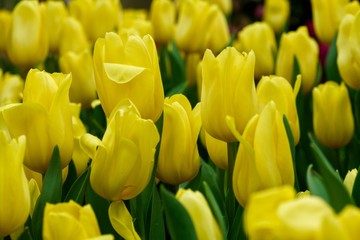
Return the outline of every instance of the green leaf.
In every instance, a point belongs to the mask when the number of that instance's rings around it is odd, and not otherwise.
[[[322,176],[320,176],[318,172],[317,172],[313,169],[313,165],[311,163],[308,168],[306,177],[308,188],[311,194],[322,198],[327,202],[330,204],[331,203]]]
[[[73,161],[74,160],[71,160],[68,166],[68,172],[67,177],[63,185],[62,195],[62,199],[64,199],[68,193],[71,187],[75,181],[76,181],[77,177],[76,167]]]
[[[182,82],[176,85],[172,88],[166,93],[166,97],[169,97],[175,94],[179,94],[184,92],[188,85],[188,83],[186,82]]]
[[[227,229],[226,220],[227,218],[224,211],[224,215],[220,208],[213,194],[211,189],[207,183],[205,182],[203,182],[203,186],[205,195],[208,202],[215,217],[216,218],[221,230],[223,237],[223,239],[226,239],[227,233]]]
[[[29,227],[25,227],[24,231],[23,232],[19,237],[18,240],[31,240],[33,239],[31,235],[31,233]]]
[[[149,238],[151,240],[165,240],[165,227],[163,214],[162,209],[161,201],[158,190],[155,186],[153,193],[152,202],[151,214],[151,218],[149,222],[150,223]]]
[[[243,216],[244,209],[240,206],[239,205],[236,211],[233,223],[230,228],[229,230],[228,237],[227,239],[232,240],[243,240],[247,239],[245,235],[244,229]]]
[[[71,187],[66,196],[64,201],[67,202],[71,200],[72,200],[80,204],[81,205],[83,204],[85,195],[86,189],[89,183],[90,170],[89,166],[76,180]]]
[[[60,154],[58,146],[55,146],[49,167],[47,170],[43,179],[43,184],[42,191],[39,197],[35,206],[32,221],[32,230],[34,239],[42,239],[42,232],[43,218],[44,210],[46,203],[57,203],[61,201],[62,193],[62,175],[60,158]]]
[[[160,193],[163,203],[164,210],[166,223],[171,239],[176,240],[181,240],[185,239],[190,240],[196,240],[197,238],[195,228],[189,215],[186,210],[178,200],[162,185],[160,187]]]
[[[352,197],[355,203],[359,208],[360,206],[360,177],[359,170],[360,172],[360,167],[359,165],[358,172],[358,173],[355,179],[352,192]]]
[[[333,40],[328,51],[327,58],[326,56],[325,69],[326,79],[333,80],[339,83],[342,81],[341,75],[340,75],[337,63],[337,49],[336,45],[337,41],[337,34],[333,39]]]
[[[310,147],[313,151],[318,168],[320,173],[323,178],[326,189],[329,196],[330,203],[336,212],[340,212],[347,204],[352,204],[352,201],[348,192],[343,184],[342,180],[332,167],[318,145],[318,144],[310,132],[309,137],[311,141]]]

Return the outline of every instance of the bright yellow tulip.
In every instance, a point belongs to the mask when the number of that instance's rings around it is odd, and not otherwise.
[[[0,52],[5,52],[6,48],[7,48],[7,44],[9,32],[12,19],[11,13],[10,11],[5,9],[1,9],[0,12]]]
[[[24,82],[19,75],[16,75],[8,73],[3,74],[2,69],[0,69],[0,106],[4,106],[8,104],[21,102],[22,97],[22,93],[24,85]]]
[[[356,177],[358,172],[356,168],[353,169],[348,171],[348,172],[345,177],[344,182],[344,184],[346,188],[350,194],[351,196],[353,188]]]
[[[276,34],[280,34],[284,29],[288,21],[290,13],[290,5],[289,0],[265,0],[264,9],[264,13],[263,20],[269,24],[272,28]]]
[[[211,160],[218,168],[223,169],[227,169],[228,167],[228,156],[227,143],[223,141],[217,139],[213,137],[205,131],[204,130],[205,138],[205,143],[207,151]]]
[[[157,42],[161,44],[165,44],[169,42],[173,36],[175,24],[176,13],[175,4],[170,0],[155,0],[151,2],[150,15],[150,19],[153,26],[153,34],[155,42]]]

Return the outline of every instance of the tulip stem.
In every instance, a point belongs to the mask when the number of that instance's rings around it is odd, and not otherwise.
[[[228,161],[227,182],[227,191],[226,197],[227,209],[229,224],[230,227],[232,225],[236,210],[236,206],[235,195],[234,195],[232,179],[235,161],[236,156],[238,147],[238,143],[236,142],[229,142],[231,143],[227,143],[228,157]]]

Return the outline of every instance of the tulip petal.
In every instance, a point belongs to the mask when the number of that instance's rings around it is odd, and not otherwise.
[[[116,83],[121,84],[127,83],[131,81],[146,70],[144,67],[139,67],[130,65],[111,63],[104,63],[104,67],[105,71],[106,74],[109,79]]]

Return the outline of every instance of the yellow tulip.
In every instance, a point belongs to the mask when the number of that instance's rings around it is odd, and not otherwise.
[[[299,142],[300,136],[300,129],[298,116],[297,111],[296,102],[296,98],[300,88],[301,82],[301,77],[299,74],[293,89],[288,81],[284,78],[277,76],[263,76],[257,86],[257,92],[260,108],[261,110],[269,101],[275,101],[277,110],[282,114],[286,116],[290,126],[294,140],[295,145]]]
[[[175,5],[173,1],[167,0],[155,0],[151,2],[150,15],[150,19],[153,26],[153,34],[155,42],[162,44],[165,44],[169,42],[173,36],[175,24],[176,12]]]
[[[236,158],[233,175],[233,189],[236,198],[241,205],[245,207],[250,194],[263,189],[285,185],[294,185],[294,172],[290,147],[282,117],[276,108],[276,104],[271,100],[264,108],[260,114],[253,117],[247,125],[242,136],[236,131],[234,120],[228,117],[229,126],[240,142],[240,146],[237,153]]]
[[[190,216],[190,217],[195,228],[196,234],[198,239],[201,240],[213,239],[215,240],[219,239],[223,239],[219,226],[205,198],[202,193],[198,191],[194,191],[190,189],[186,189],[180,188],[176,194],[176,197],[178,200],[184,207]]]
[[[212,136],[205,131],[205,143],[207,151],[211,160],[218,168],[227,170],[228,166],[228,156],[227,143],[225,142],[212,137]]]
[[[345,14],[349,14],[356,15],[356,14],[360,9],[360,3],[357,1],[352,1],[348,3],[347,3],[344,8]]]
[[[210,50],[206,50],[202,64],[202,75],[201,110],[203,127],[211,136],[223,141],[230,142],[236,141],[236,138],[227,126],[226,119],[227,115],[234,117],[237,129],[242,132],[250,118],[256,114],[258,110],[258,106],[254,78],[255,56],[254,52],[250,50],[249,55],[245,53],[241,54],[233,47],[229,47],[223,50],[216,58]]]
[[[11,12],[5,9],[1,9],[0,12],[0,52],[5,52],[7,45],[8,38],[11,22],[12,21]]]
[[[60,43],[61,35],[61,29],[63,22],[63,21],[68,15],[68,11],[66,6],[64,2],[62,1],[47,1],[43,3],[45,7],[45,19],[46,19],[45,23],[48,35],[49,46],[49,50],[56,53],[58,51]]]
[[[158,162],[157,177],[163,182],[176,185],[192,179],[197,175],[200,167],[200,159],[197,145],[197,141],[201,126],[200,105],[196,105],[192,111],[189,100],[183,94],[177,94],[165,99],[164,103],[163,126]]]
[[[280,45],[277,58],[275,74],[283,77],[290,81],[292,79],[294,71],[294,59],[296,58],[298,63],[300,72],[302,76],[302,90],[304,94],[309,93],[313,87],[316,80],[319,61],[319,49],[318,45],[314,39],[310,37],[307,29],[305,26],[301,26],[295,31],[290,32],[282,34]]]
[[[114,110],[109,118],[108,125],[104,134],[102,141],[91,135],[87,134],[80,138],[80,143],[87,153],[93,159],[90,177],[90,183],[95,192],[108,200],[115,201],[131,199],[141,193],[148,183],[151,175],[154,163],[154,156],[159,139],[159,134],[153,121],[142,119],[138,111],[133,103],[127,99],[123,99]]]
[[[24,85],[24,82],[19,75],[16,75],[8,73],[3,74],[2,69],[0,69],[0,106],[4,106],[8,104],[21,102],[22,97],[22,93]]]
[[[349,94],[347,89],[344,83],[338,84],[332,81],[328,81],[316,87],[313,91],[313,126],[315,135],[318,141],[325,146],[333,148],[336,148],[344,146],[350,142],[354,133],[354,121]]]
[[[121,39],[120,36],[114,33],[107,33],[104,38],[100,38],[95,42],[94,57],[94,66],[97,91],[100,101],[106,115],[109,116],[113,108],[123,99],[129,98],[136,106],[143,118],[155,121],[160,117],[162,110],[164,98],[164,92],[160,73],[156,46],[151,36],[147,35],[142,38],[134,35]]]
[[[276,44],[274,31],[272,29],[266,22],[256,22],[246,26],[239,32],[236,40],[234,46],[241,52],[245,51],[246,52],[253,50],[255,54],[256,58],[255,67],[255,79],[259,80],[263,75],[269,75],[274,73],[275,67],[275,61],[274,57],[276,52]]]
[[[360,222],[360,209],[352,205],[346,205],[340,213],[338,217],[343,226],[346,230],[349,236],[349,239],[355,239],[359,236],[360,232],[359,226]]]
[[[287,23],[290,13],[290,4],[288,0],[265,0],[263,20],[269,24],[272,28],[276,34],[280,34],[284,29]]]
[[[40,5],[38,1],[20,1],[15,7],[12,13],[12,23],[10,27],[7,49],[7,53],[9,58],[15,65],[26,68],[29,68],[40,61],[44,60],[48,51],[48,42],[45,24],[45,19],[44,6]]]
[[[208,2],[216,4],[222,11],[224,14],[229,15],[231,14],[233,6],[232,5],[232,1],[230,0],[207,0]]]
[[[358,172],[356,168],[352,169],[351,171],[349,170],[345,177],[344,182],[344,184],[346,188],[350,194],[351,196],[353,189],[354,183]]]
[[[342,20],[339,27],[339,31],[337,41],[337,53],[338,51],[337,59],[337,63],[339,70],[341,76],[344,82],[350,87],[354,89],[360,89],[360,39],[359,29],[360,27],[360,11],[358,11],[356,15],[347,14]]]
[[[338,29],[339,24],[345,13],[344,9],[347,4],[350,0],[311,0],[311,5],[312,13],[314,24],[314,28],[316,35],[320,40],[321,42],[329,44],[333,39]]]
[[[148,12],[143,9],[124,9],[122,13],[120,18],[121,20],[119,25],[119,29],[118,33],[122,36],[123,35],[127,36],[132,35],[136,35],[142,38],[143,37],[148,34],[152,36],[154,35],[154,31],[152,23],[148,18]]]
[[[35,69],[31,69],[27,76],[24,89],[23,103],[13,105],[3,110],[3,116],[10,133],[14,137],[18,137],[25,134],[27,138],[27,145],[24,164],[32,170],[37,172],[44,173],[48,168],[55,145],[59,146],[61,161],[61,167],[65,168],[71,159],[73,148],[73,138],[70,106],[69,97],[69,90],[71,83],[71,75],[56,73],[51,74]]]
[[[44,210],[43,227],[43,239],[60,239],[95,239],[108,240],[113,239],[113,235],[107,235],[101,236],[100,230],[98,224],[96,217],[91,205],[82,206],[75,202],[71,200],[68,202],[59,203],[55,204],[47,203]]]
[[[186,68],[185,66],[186,73],[186,77],[188,84],[189,88],[191,86],[197,85],[198,79],[198,66],[200,63],[202,59],[202,55],[201,55],[197,53],[192,53],[187,55],[185,60]],[[201,83],[197,86],[200,88]]]
[[[89,50],[85,49],[82,53],[68,52],[64,54],[64,55],[60,57],[59,62],[60,68],[63,73],[72,73],[72,82],[69,93],[71,102],[81,103],[83,108],[91,108],[91,102],[97,98],[96,91],[94,71],[92,56]]]
[[[26,144],[26,140],[25,136],[20,136],[16,139],[9,140],[6,134],[2,131],[0,131],[0,176],[0,237],[4,237],[17,230],[24,225],[29,215],[30,209],[30,195],[28,183],[23,167],[23,161],[25,153]]]

